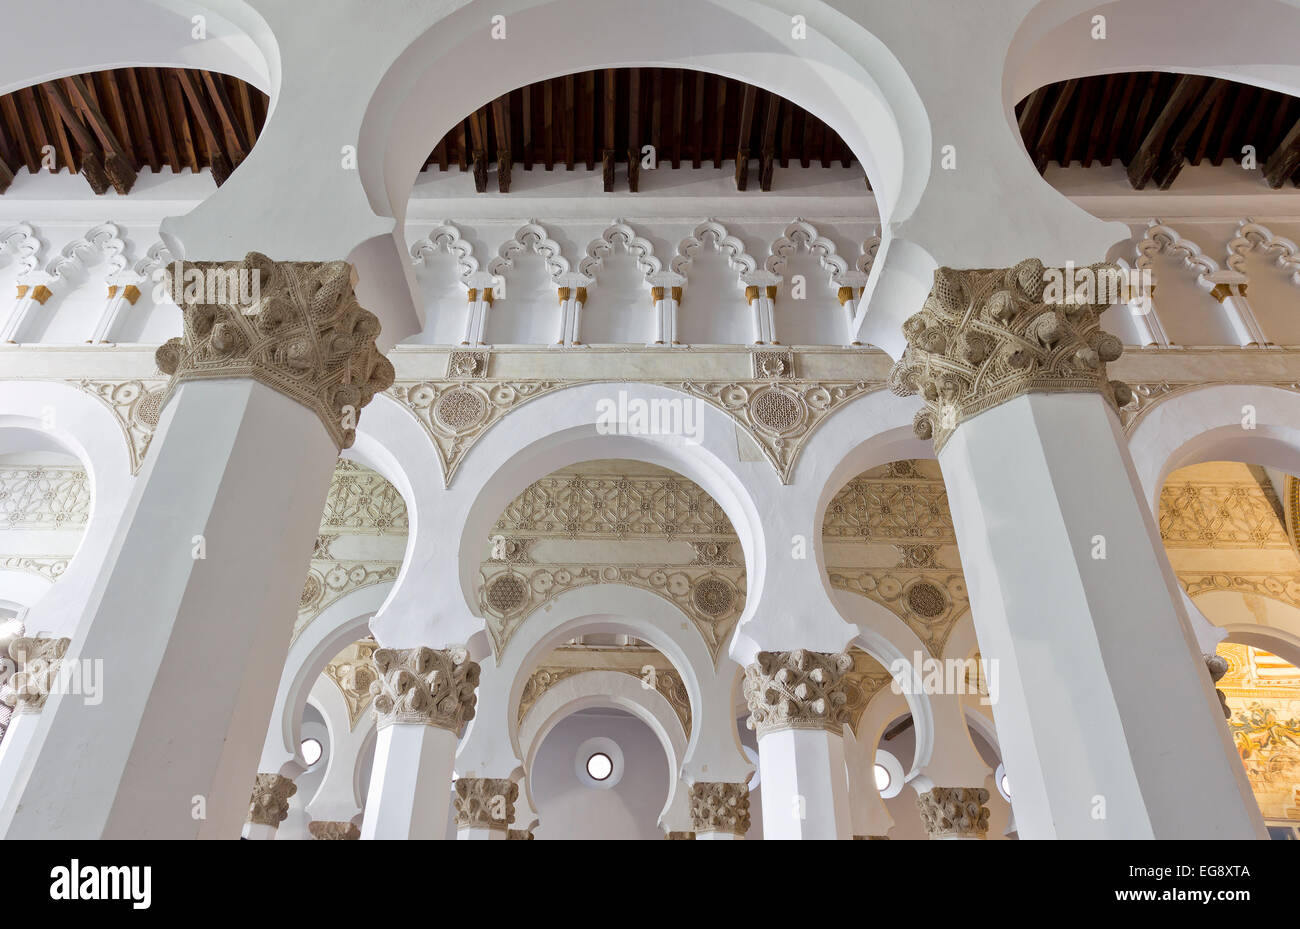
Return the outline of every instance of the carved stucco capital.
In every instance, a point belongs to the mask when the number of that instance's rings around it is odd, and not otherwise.
[[[985,838],[988,829],[990,812],[986,805],[990,794],[986,788],[957,787],[936,787],[918,794],[917,802],[922,821],[930,838]]]
[[[378,677],[369,685],[380,729],[395,723],[431,725],[459,734],[465,723],[474,718],[476,702],[475,690],[479,680],[479,665],[470,659],[468,651],[463,648],[437,650],[425,647],[408,649],[378,648],[373,656]]]
[[[690,808],[694,833],[725,832],[744,837],[750,827],[749,792],[748,783],[714,782],[697,782],[691,785]]]
[[[1215,684],[1226,675],[1229,669],[1229,664],[1227,660],[1218,654],[1205,654],[1204,660],[1213,684]],[[1228,704],[1226,695],[1223,690],[1216,686],[1215,690],[1225,719],[1231,719],[1232,712]]]
[[[167,397],[183,382],[202,379],[249,378],[264,384],[317,412],[339,449],[351,448],[360,411],[378,393],[393,385],[394,368],[374,344],[381,328],[377,318],[358,304],[353,288],[352,267],[346,262],[278,262],[252,251],[240,262],[179,262],[167,268],[173,294],[183,311],[183,337],[170,339],[155,352],[159,369],[171,376]]]
[[[532,831],[528,829],[508,829],[506,838],[509,840],[536,840]]]
[[[695,840],[695,833],[690,831],[666,831],[664,838],[667,840]]]
[[[1038,259],[1029,259],[1007,269],[936,269],[933,287],[921,311],[902,324],[908,346],[890,374],[890,390],[902,397],[920,393],[926,405],[913,422],[918,437],[932,438],[938,451],[960,423],[1017,396],[1032,392],[1097,392],[1118,408],[1133,399],[1130,388],[1124,382],[1107,380],[1106,364],[1120,358],[1122,341],[1100,328],[1099,314],[1111,304],[1108,298],[1119,286],[1118,270],[1106,264],[1086,268],[1046,269]],[[1077,276],[1085,272],[1098,284],[1094,290],[1073,286]],[[1100,302],[1065,299],[1077,294]],[[1069,280],[1063,288],[1048,286],[1056,280]]]
[[[514,817],[515,811],[514,802],[518,799],[519,791],[518,784],[509,779],[462,777],[455,781],[455,794],[454,802],[457,828],[487,828],[507,830]]]
[[[360,829],[354,824],[349,822],[331,821],[313,821],[308,824],[308,830],[315,840],[360,840]]]
[[[258,773],[251,796],[248,822],[277,828],[287,817],[290,798],[297,792],[297,786],[290,778],[274,773]]]
[[[854,666],[850,654],[795,650],[786,652],[759,652],[756,662],[745,667],[744,691],[750,712],[747,725],[760,735],[785,729],[824,729],[839,734],[848,718],[848,697],[844,690],[845,676]]]
[[[55,688],[60,667],[70,643],[69,638],[19,637],[10,642],[8,652],[18,668],[8,682],[13,694],[6,693],[6,701],[14,705],[14,714],[40,712],[44,707],[47,697]]]

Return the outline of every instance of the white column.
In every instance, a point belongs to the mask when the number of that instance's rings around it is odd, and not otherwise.
[[[234,838],[242,827],[312,545],[339,450],[351,444],[355,433],[337,418],[342,405],[352,405],[352,418],[374,393],[391,383],[392,368],[373,347],[378,321],[355,303],[345,262],[273,264],[261,256],[249,256],[249,266],[262,275],[261,307],[276,305],[278,314],[247,315],[235,304],[187,308],[186,338],[172,340],[158,350],[159,366],[174,377],[144,466],[123,509],[120,534],[103,564],[86,612],[74,628],[65,661],[104,669],[100,694],[52,693],[31,728],[0,751],[0,832],[5,838]],[[300,357],[293,376],[301,390],[293,399],[255,378],[290,380],[265,357],[249,358],[247,347],[270,338],[330,344],[339,331],[363,336],[337,355]],[[315,292],[314,309],[299,297]],[[274,337],[259,331],[274,321]]]
[[[1138,333],[1139,347],[1155,346],[1165,348],[1171,347],[1171,343],[1160,319],[1154,299],[1154,286],[1147,293],[1134,296],[1127,304]]]
[[[374,703],[379,725],[374,761],[361,832],[361,839],[444,839],[447,827],[448,804],[458,739],[466,721],[474,716],[479,667],[461,647],[441,650],[419,647],[411,649],[377,649],[374,655],[380,689]]]
[[[49,274],[38,272],[24,276],[18,285],[14,306],[0,331],[0,343],[17,343],[19,335],[34,303],[43,306],[53,293],[48,286],[55,281]]]
[[[111,343],[113,332],[127,305],[133,306],[140,298],[140,291],[137,285],[141,281],[129,280],[120,280],[108,286],[108,299],[104,310],[101,314],[87,343]]]
[[[1244,280],[1217,281],[1210,293],[1223,307],[1227,319],[1235,337],[1242,347],[1264,347],[1272,344],[1264,334],[1253,311],[1246,298],[1246,282],[1243,275],[1236,275]],[[1216,277],[1224,277],[1231,272],[1220,272]]]
[[[920,312],[903,326],[910,345],[891,376],[896,392],[918,392],[929,400],[917,433],[936,438],[982,656],[1001,688],[993,710],[1006,769],[1015,788],[1015,818],[1023,838],[1262,838],[1262,820],[1219,710],[1152,515],[1144,501],[1115,408],[1132,394],[1125,385],[1107,380],[1105,364],[1120,356],[1119,340],[1099,330],[1098,307],[1041,303],[1047,269],[1032,260],[1010,269],[936,272],[943,277]]]
[[[849,839],[852,828],[843,736],[845,698],[842,689],[845,673],[852,668],[851,656],[798,650],[787,652],[759,652],[756,662],[746,668],[745,691],[750,711],[749,726],[757,731],[765,839]]]

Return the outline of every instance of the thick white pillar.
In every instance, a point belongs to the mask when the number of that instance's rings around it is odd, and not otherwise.
[[[173,378],[148,455],[123,511],[119,536],[104,561],[86,612],[75,626],[64,661],[81,669],[103,667],[103,686],[93,698],[61,689],[0,750],[0,834],[7,838],[235,838],[249,814],[249,797],[314,538],[339,450],[351,444],[360,407],[392,381],[392,367],[373,347],[378,321],[356,304],[347,263],[275,263],[252,254],[244,263],[195,263],[200,274],[241,269],[259,275],[260,297],[254,306],[213,302],[185,306],[185,336],[158,349],[159,366]]]
[[[515,817],[515,802],[519,796],[519,785],[507,778],[460,777],[454,785],[456,795],[453,801],[456,812],[457,826],[457,839],[462,840],[507,840],[509,828]]]
[[[361,832],[361,839],[444,839],[447,827],[448,803],[458,739],[465,723],[474,715],[479,668],[462,648],[439,650],[419,647],[411,649],[380,648],[373,654],[379,677],[374,705],[379,724],[375,756]]]
[[[1144,501],[1114,406],[1131,396],[1126,384],[1106,380],[1105,364],[1118,358],[1122,346],[1098,327],[1099,305],[1043,303],[1044,281],[1053,271],[1032,260],[1007,270],[939,271],[926,307],[903,326],[910,345],[892,375],[897,393],[919,392],[928,403],[917,422],[918,434],[936,439],[982,656],[999,679],[1000,695],[993,707],[1005,766],[1015,787],[1015,819],[1023,838],[1262,838],[1262,821],[1222,717],[1151,514]]]
[[[695,782],[690,789],[690,809],[695,840],[742,840],[751,826],[749,806],[749,791],[747,782]]]
[[[764,839],[849,839],[852,828],[843,736],[847,698],[843,690],[844,675],[852,668],[852,658],[846,654],[798,650],[787,652],[760,652],[755,663],[746,667],[745,692],[750,711],[749,726],[757,731],[762,791]]]

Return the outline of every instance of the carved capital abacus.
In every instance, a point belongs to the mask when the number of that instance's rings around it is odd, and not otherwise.
[[[1117,408],[1132,400],[1132,392],[1124,382],[1108,380],[1106,363],[1119,359],[1123,345],[1118,338],[1100,329],[1099,314],[1111,304],[1109,298],[1118,288],[1118,269],[1102,264],[1082,268],[1046,269],[1038,259],[1029,259],[1007,269],[936,269],[933,287],[921,311],[902,324],[908,345],[890,375],[890,389],[899,396],[921,395],[927,407],[916,416],[913,427],[920,438],[932,438],[938,451],[960,423],[1018,396],[1033,392],[1098,392]],[[1082,274],[1090,284],[1076,289],[1075,276]],[[1053,280],[1065,282],[1062,287],[1049,287]]]
[[[744,837],[750,827],[749,792],[748,783],[712,782],[697,782],[691,785],[690,800],[690,810],[695,833],[724,832]]]
[[[957,787],[936,787],[918,794],[917,802],[922,821],[930,838],[957,838],[980,839],[985,837],[988,829],[990,812],[986,805],[990,794],[986,788]]]
[[[258,773],[251,796],[248,822],[277,828],[287,817],[290,798],[297,792],[297,786],[290,778],[274,773]]]
[[[55,690],[60,667],[70,643],[69,638],[19,637],[10,642],[8,653],[18,667],[8,683],[14,693],[13,698],[14,714],[37,713],[42,710],[49,694]]]
[[[746,667],[744,690],[750,713],[747,725],[761,736],[767,733],[787,729],[822,729],[839,734],[848,718],[848,696],[845,691],[846,675],[854,666],[850,654],[814,652],[800,649],[786,652],[759,652],[756,662]]]
[[[459,734],[465,723],[474,718],[476,702],[475,689],[479,680],[479,666],[462,647],[438,650],[425,647],[408,649],[378,648],[373,656],[378,678],[369,685],[380,729],[396,723],[431,725]]]
[[[340,450],[352,446],[361,409],[378,393],[392,386],[395,369],[374,344],[381,328],[377,318],[358,304],[353,288],[352,267],[346,262],[278,262],[252,251],[240,262],[179,262],[167,269],[172,291],[184,313],[184,336],[168,340],[155,352],[159,369],[171,376],[167,397],[186,381],[225,378],[253,379],[316,411]]]
[[[519,792],[518,784],[509,779],[462,777],[455,781],[455,807],[457,828],[486,828],[506,830],[514,819],[515,810],[514,803],[518,798]]]

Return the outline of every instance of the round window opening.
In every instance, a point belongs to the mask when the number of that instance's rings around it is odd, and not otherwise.
[[[884,765],[878,763],[874,765],[874,773],[875,783],[878,791],[883,792],[887,790],[890,786],[892,781],[892,776],[890,772]]]
[[[586,763],[586,769],[589,776],[595,781],[605,781],[612,775],[614,766],[612,759],[606,754],[602,752],[596,752],[589,757]]]
[[[1008,776],[1004,773],[1002,776],[1000,783],[1003,794],[1009,797],[1010,793]]]
[[[309,767],[317,763],[323,755],[323,748],[320,742],[315,739],[309,738],[302,741],[300,747],[304,759]]]

